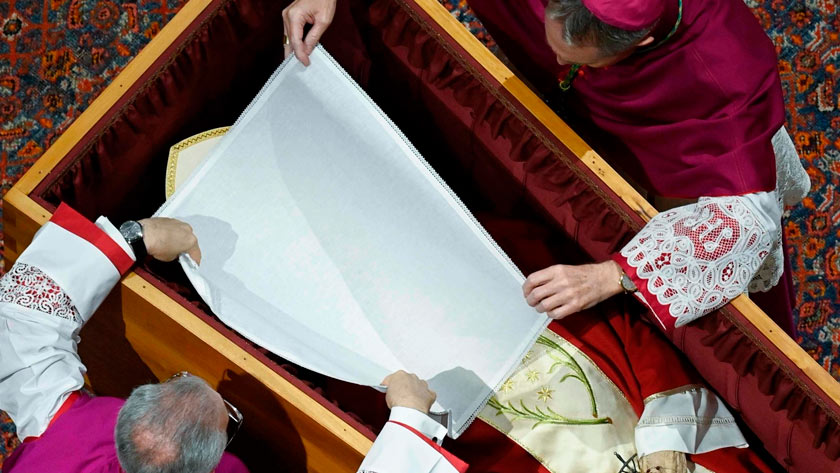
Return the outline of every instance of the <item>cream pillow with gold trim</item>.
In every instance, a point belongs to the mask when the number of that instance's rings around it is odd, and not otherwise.
[[[165,190],[166,198],[169,199],[175,192],[179,185],[185,181],[205,158],[231,127],[220,127],[203,132],[185,139],[170,147],[166,175]]]

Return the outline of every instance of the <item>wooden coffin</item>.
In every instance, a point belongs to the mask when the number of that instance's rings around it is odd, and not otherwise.
[[[335,21],[322,43],[383,108],[476,214],[527,220],[558,248],[558,261],[572,263],[603,259],[621,247],[656,211],[435,0],[340,1]],[[232,124],[282,59],[282,3],[271,0],[191,0],[4,197],[5,267],[9,267],[62,200],[91,218],[104,214],[116,222],[150,215],[165,199],[161,188],[169,146],[198,132]],[[353,472],[372,443],[376,415],[350,414],[331,401],[335,384],[266,354],[217,321],[187,288],[178,267],[150,264],[127,275],[82,333],[81,355],[89,368],[89,382],[98,394],[124,396],[137,384],[158,380],[185,369],[206,379],[242,410],[247,420],[233,448],[256,471]],[[671,338],[718,393],[738,412],[765,450],[785,469],[802,472],[835,471],[840,451],[840,386],[746,297],[741,297],[725,308],[675,332]],[[512,256],[524,271],[534,270],[525,257]],[[383,401],[370,391],[372,406]]]

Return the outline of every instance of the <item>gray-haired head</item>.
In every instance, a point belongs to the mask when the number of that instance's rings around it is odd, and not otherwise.
[[[218,394],[201,378],[190,376],[173,379],[167,383],[145,385],[135,388],[119,413],[115,431],[115,438],[119,462],[126,473],[209,473],[217,467],[226,446],[227,438],[221,419],[225,414],[224,407]]]
[[[550,19],[562,23],[565,31],[565,41],[574,46],[595,46],[606,56],[616,55],[636,46],[640,42],[648,36],[655,25],[641,30],[631,31],[621,29],[607,24],[600,20],[589,10],[584,6],[581,0],[549,0],[546,10],[546,16]]]

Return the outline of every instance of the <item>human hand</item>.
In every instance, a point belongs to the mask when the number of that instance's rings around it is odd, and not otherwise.
[[[390,409],[397,406],[412,408],[427,414],[436,398],[436,393],[430,390],[426,381],[422,380],[415,375],[400,370],[386,377],[381,383],[387,387],[386,398],[386,403]]]
[[[306,66],[310,65],[309,57],[323,34],[332,21],[336,8],[336,0],[296,0],[282,11],[284,30],[289,40],[291,49],[299,61]],[[313,25],[304,39],[303,35],[304,26],[308,23]]]
[[[528,277],[523,285],[523,293],[529,305],[536,308],[537,312],[544,313],[554,319],[560,319],[590,307],[612,296],[623,292],[620,282],[621,274],[621,267],[611,259],[602,263],[573,266],[569,265],[555,265],[533,273]]]
[[[184,222],[175,219],[160,217],[146,218],[139,221],[143,228],[143,239],[149,255],[158,260],[167,262],[175,260],[181,253],[186,252],[196,263],[200,263],[201,255],[197,240],[190,225]]]
[[[674,451],[659,451],[641,457],[639,461],[640,473],[688,473],[685,453]]]

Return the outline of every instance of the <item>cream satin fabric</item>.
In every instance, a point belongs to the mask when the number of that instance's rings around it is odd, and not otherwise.
[[[520,287],[523,276],[392,123],[320,47],[307,68],[292,58],[284,63],[202,165],[157,214],[184,219],[194,227],[204,256],[200,269],[182,259],[186,273],[217,316],[241,334],[286,359],[335,378],[375,387],[389,373],[402,368],[429,380],[441,407],[450,413],[449,436],[458,437],[496,388],[512,371],[548,321],[525,304]]]

